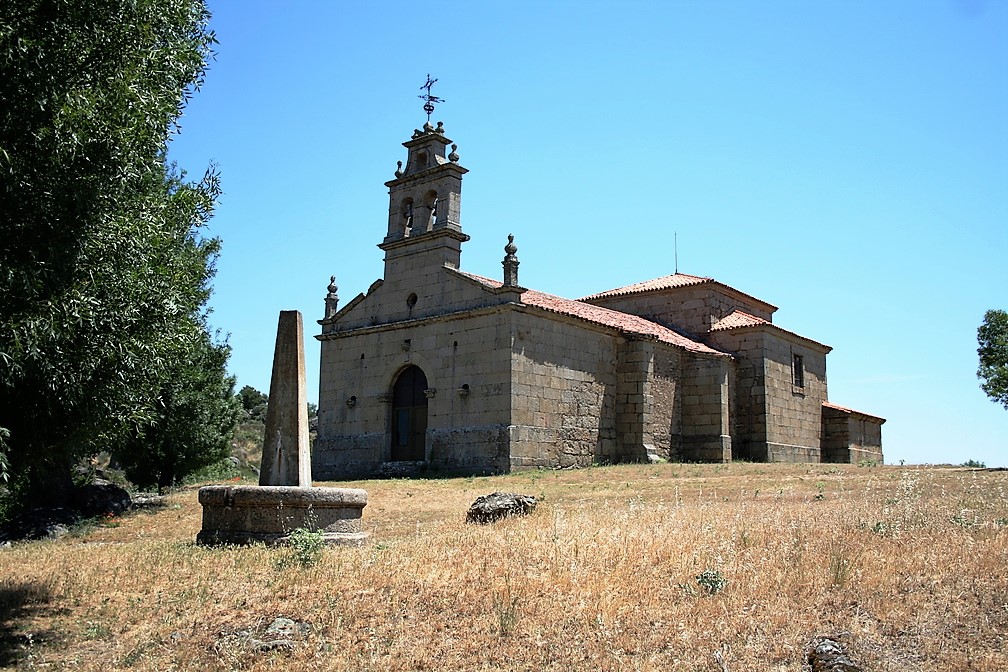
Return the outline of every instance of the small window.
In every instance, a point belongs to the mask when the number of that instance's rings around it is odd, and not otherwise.
[[[804,374],[803,355],[793,354],[793,383],[795,387],[804,388]]]
[[[406,299],[406,303],[409,309],[411,309],[416,305],[418,301],[418,297],[415,293],[411,293]]]

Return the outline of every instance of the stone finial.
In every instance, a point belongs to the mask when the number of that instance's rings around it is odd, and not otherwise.
[[[519,262],[516,253],[518,249],[514,242],[514,235],[508,234],[508,243],[504,248],[506,255],[502,263],[504,270],[504,280],[503,285],[506,287],[518,287],[518,270]]]
[[[328,286],[328,293],[325,299],[325,318],[331,318],[336,314],[338,305],[338,296],[337,292],[338,288],[335,282],[335,276],[333,275]]]
[[[435,130],[434,128],[434,132],[440,135],[444,135],[444,127],[443,122],[439,121],[438,121]]]
[[[260,476],[260,485],[282,485],[311,487],[311,458],[309,449],[304,345],[303,340],[303,321],[300,311],[280,311],[266,421]]]
[[[401,177],[403,173],[402,170],[402,161],[397,161],[397,168],[394,174],[395,174],[396,179],[397,178]]]
[[[457,164],[460,158],[457,152],[457,144],[451,144],[452,152],[448,156],[449,161]]]
[[[424,134],[429,134],[433,132],[435,128],[431,125],[429,121],[424,124],[423,128]]]

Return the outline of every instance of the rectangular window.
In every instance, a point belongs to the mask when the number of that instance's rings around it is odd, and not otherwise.
[[[804,388],[804,376],[803,355],[793,354],[793,383],[795,387]]]

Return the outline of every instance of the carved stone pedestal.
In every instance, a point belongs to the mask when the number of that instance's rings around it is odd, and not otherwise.
[[[200,488],[199,500],[203,507],[203,526],[197,537],[197,543],[210,545],[223,544],[245,544],[260,542],[272,545],[285,542],[292,531],[301,528],[321,532],[326,543],[333,545],[358,545],[364,543],[368,536],[361,526],[362,512],[367,503],[367,492],[363,489],[285,486],[238,486],[217,485]]]

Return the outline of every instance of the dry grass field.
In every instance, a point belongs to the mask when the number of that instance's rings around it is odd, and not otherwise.
[[[658,464],[526,472],[501,477],[357,482],[371,494],[363,517],[372,541],[362,548],[327,549],[314,566],[290,562],[290,549],[196,547],[201,513],[194,488],[171,495],[167,509],[113,519],[58,541],[19,544],[0,550],[0,665],[16,669],[128,670],[678,670],[699,671],[802,670],[805,647],[815,635],[843,633],[847,653],[866,670],[1008,670],[1008,472],[944,468],[737,464],[721,465]],[[465,511],[476,497],[496,489],[531,494],[543,499],[534,515],[482,527],[464,524]],[[254,641],[278,615],[310,624],[289,646],[262,651]]]

